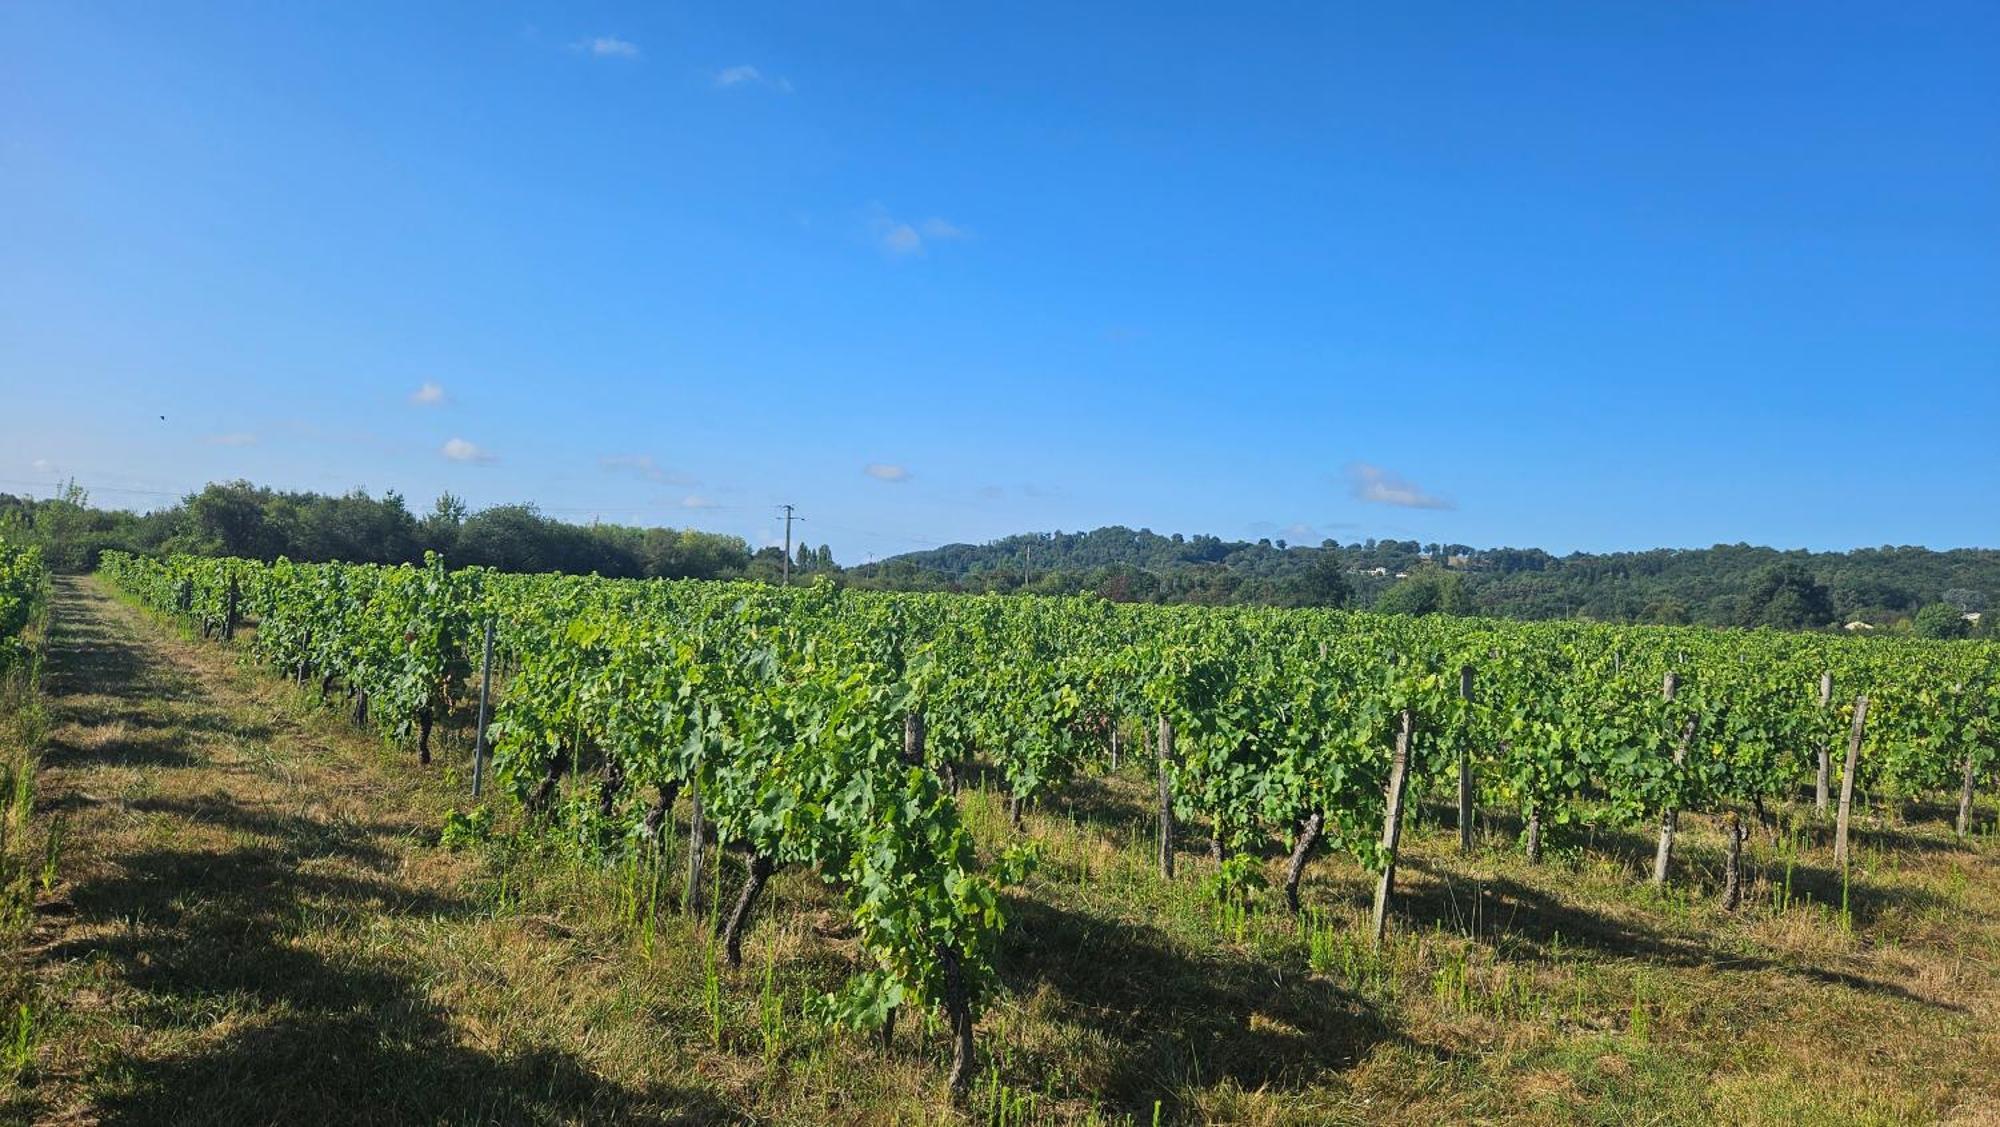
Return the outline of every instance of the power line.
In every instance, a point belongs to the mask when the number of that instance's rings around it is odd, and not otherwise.
[[[879,539],[919,545],[926,547],[945,547],[952,543],[964,543],[964,541],[939,541],[906,535],[825,522],[821,520],[821,528]]]
[[[185,492],[146,489],[133,487],[103,486],[88,486],[85,491],[92,492],[132,494],[154,496],[177,497],[186,496]],[[21,479],[0,479],[0,484],[25,486],[33,488],[46,488],[52,491],[61,488],[66,481],[76,480],[72,478],[64,478],[56,481],[37,481]]]

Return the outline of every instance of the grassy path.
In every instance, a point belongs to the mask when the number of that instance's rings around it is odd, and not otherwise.
[[[187,642],[86,579],[57,583],[46,667],[51,727],[41,775],[40,815],[63,828],[58,881],[41,906],[28,949],[52,1011],[38,1016],[37,1068],[0,1109],[0,1118],[113,1123],[408,1122],[721,1117],[689,1092],[621,1085],[556,1043],[480,1045],[479,1014],[453,1011],[425,948],[444,932],[492,929],[491,914],[466,898],[478,884],[477,862],[433,848],[437,805],[408,770],[397,778],[380,750],[301,714],[291,691],[243,671],[224,649]],[[484,938],[528,947],[509,961],[531,964],[544,954],[530,928]]]

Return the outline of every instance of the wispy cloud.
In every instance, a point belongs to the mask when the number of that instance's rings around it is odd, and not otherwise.
[[[246,447],[254,445],[258,442],[258,438],[255,434],[244,432],[235,432],[209,435],[202,438],[202,442],[207,445],[222,447]]]
[[[863,467],[863,471],[867,476],[883,482],[898,483],[905,482],[911,478],[911,473],[906,467],[898,464],[880,463],[871,463]]]
[[[35,472],[42,473],[53,473],[57,468],[53,462],[45,458],[36,458],[31,463],[31,467]]]
[[[482,464],[497,461],[496,456],[489,451],[463,438],[453,437],[443,444],[440,451],[445,458],[454,462]]]
[[[912,221],[899,220],[878,206],[874,210],[869,222],[870,230],[884,251],[895,257],[923,257],[931,244],[968,239],[972,233],[966,228],[938,216]]]
[[[705,510],[719,508],[719,503],[698,495],[689,495],[682,498],[679,504],[681,508],[691,510]]]
[[[442,386],[435,382],[426,381],[408,397],[410,403],[419,406],[438,406],[447,402],[448,396]]]
[[[719,88],[758,86],[766,87],[790,94],[793,90],[792,83],[787,78],[767,75],[754,65],[742,64],[723,68],[715,73],[712,83]]]
[[[1420,509],[1447,510],[1456,508],[1454,501],[1428,492],[1392,471],[1365,462],[1355,462],[1346,467],[1351,495],[1361,502]]]
[[[572,49],[596,57],[605,58],[636,59],[642,54],[639,47],[636,43],[614,36],[587,37],[571,45]]]
[[[1273,521],[1261,520],[1248,523],[1245,528],[1248,535],[1261,538],[1284,539],[1290,547],[1315,543],[1320,539],[1317,526],[1306,522],[1292,522],[1283,524]]]
[[[1060,495],[1059,489],[1030,482],[1012,486],[995,483],[988,483],[977,488],[974,495],[979,499],[985,501],[1001,501],[1018,497],[1031,500],[1052,498]]]
[[[691,485],[696,481],[687,475],[661,467],[653,456],[644,454],[605,456],[599,459],[600,467],[608,472],[630,473],[645,480],[668,484]]]

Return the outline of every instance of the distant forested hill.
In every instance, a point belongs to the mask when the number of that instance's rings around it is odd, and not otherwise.
[[[525,505],[497,505],[473,513],[449,493],[418,515],[396,494],[288,492],[240,482],[217,483],[145,514],[98,508],[72,483],[57,498],[37,500],[0,494],[0,537],[39,546],[59,571],[88,571],[103,550],[395,563],[437,552],[450,562],[526,572],[557,571],[624,577],[815,579],[885,589],[1091,593],[1118,601],[1358,606],[1399,612],[1814,628],[1857,621],[1944,634],[2000,626],[2000,613],[1967,619],[2000,598],[2000,550],[1886,547],[1820,554],[1738,545],[1593,555],[1392,540],[1296,545],[1281,539],[1227,540],[1110,526],[1087,532],[1023,534],[980,545],[956,544],[842,570],[828,547],[799,545],[788,569],[779,548],[753,549],[740,537],[695,530],[565,522]]]
[[[1447,582],[1460,612],[1519,618],[1587,617],[1601,620],[1736,624],[1754,620],[1774,571],[1795,577],[1800,569],[1823,590],[1838,621],[1898,622],[1930,603],[1949,602],[1963,611],[1983,611],[1988,597],[2000,597],[2000,550],[1887,547],[1820,553],[1738,545],[1559,556],[1538,549],[1490,548],[1385,540],[1301,546],[1280,540],[1234,541],[1112,526],[1087,532],[1016,535],[982,545],[958,544],[902,555],[847,572],[858,584],[906,589],[1018,590],[1026,575],[1029,589],[1049,593],[1095,592],[1116,599],[1171,602],[1307,604],[1346,601],[1365,606],[1377,603],[1413,575],[1418,583]]]

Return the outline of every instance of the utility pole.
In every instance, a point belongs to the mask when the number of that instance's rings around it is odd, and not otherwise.
[[[784,511],[785,525],[785,544],[782,585],[788,586],[791,567],[792,543],[791,531],[794,520],[802,521],[806,518],[794,516],[794,506],[790,504],[784,504],[779,506]]]
[[[1033,544],[1031,540],[1025,547],[1024,564],[1022,585],[1024,592],[1028,586],[1031,572]]]

